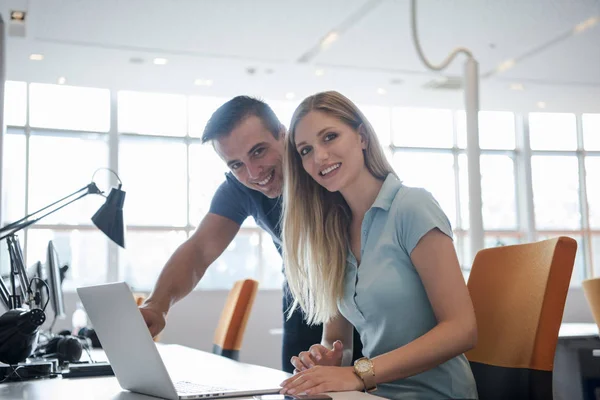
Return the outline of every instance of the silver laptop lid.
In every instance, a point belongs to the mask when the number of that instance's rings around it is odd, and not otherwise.
[[[132,292],[125,282],[114,283],[78,288],[77,291],[96,332],[121,387],[128,390],[174,400],[179,399],[176,390],[134,299]]]

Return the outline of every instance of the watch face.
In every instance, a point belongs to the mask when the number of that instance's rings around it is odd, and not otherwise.
[[[370,369],[370,364],[368,361],[364,360],[360,360],[356,362],[356,367],[358,371],[358,372],[363,373],[368,372]]]

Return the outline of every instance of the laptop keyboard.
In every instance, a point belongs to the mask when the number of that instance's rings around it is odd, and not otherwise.
[[[191,394],[212,393],[216,393],[231,390],[226,388],[200,384],[184,381],[179,381],[174,383],[177,394]]]

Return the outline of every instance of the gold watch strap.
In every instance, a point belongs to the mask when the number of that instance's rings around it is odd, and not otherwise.
[[[356,361],[367,362],[370,367],[367,371],[361,372],[358,371],[355,363],[355,372],[363,382],[365,392],[374,392],[377,388],[374,369],[372,361],[366,357],[364,357]]]

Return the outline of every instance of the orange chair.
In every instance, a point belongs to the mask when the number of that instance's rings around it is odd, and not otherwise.
[[[239,353],[246,326],[256,295],[258,288],[258,281],[251,279],[244,279],[236,282],[229,293],[216,330],[213,342],[213,353],[219,355],[235,360],[239,360]]]
[[[557,238],[534,243],[500,247],[481,250],[476,256],[468,282],[468,287],[475,309],[478,331],[478,342],[475,348],[466,353],[475,377],[480,400],[513,399],[552,399],[552,380],[553,362],[566,299],[577,249],[577,241],[568,237]]]

